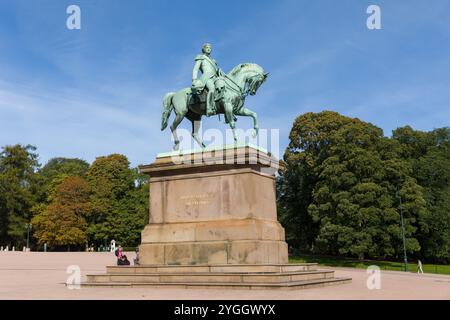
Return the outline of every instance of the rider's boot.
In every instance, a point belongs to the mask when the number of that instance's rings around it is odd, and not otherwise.
[[[215,114],[215,111],[212,105],[214,103],[212,97],[213,99],[213,94],[212,92],[208,92],[206,102],[206,116],[210,117],[211,116]]]

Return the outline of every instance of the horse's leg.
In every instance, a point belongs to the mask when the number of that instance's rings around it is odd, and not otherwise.
[[[236,115],[243,116],[249,116],[253,118],[253,125],[254,131],[253,135],[255,138],[258,134],[259,130],[259,126],[257,116],[257,114],[249,109],[245,108],[241,108]]]
[[[204,144],[198,135],[198,132],[200,127],[201,121],[195,120],[191,120],[192,126],[192,136],[197,143],[203,148],[207,147]]]
[[[181,96],[177,94],[177,95],[173,97],[172,101],[176,115],[176,116],[170,128],[171,129],[174,140],[174,145],[173,149],[178,152],[180,142],[178,138],[178,136],[176,130],[178,126],[184,118],[188,110],[187,105],[187,101],[184,94]]]
[[[233,106],[230,102],[226,102],[224,105],[224,111],[226,119],[229,124],[230,128],[232,129],[234,141],[235,145],[237,142],[237,136],[235,130],[235,126],[236,128],[233,111]]]
[[[170,128],[171,129],[174,140],[174,145],[173,149],[176,151],[180,150],[179,149],[179,147],[180,141],[179,141],[176,129],[181,122],[183,120],[184,116],[177,114]]]

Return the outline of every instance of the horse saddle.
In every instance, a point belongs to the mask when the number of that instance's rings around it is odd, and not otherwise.
[[[206,101],[208,90],[206,86],[203,82],[199,80],[195,80],[191,88],[191,104],[200,103],[206,103]],[[225,81],[224,77],[217,77],[214,82],[215,87],[215,91],[213,97],[214,97],[214,101],[218,101],[222,99],[225,91]]]

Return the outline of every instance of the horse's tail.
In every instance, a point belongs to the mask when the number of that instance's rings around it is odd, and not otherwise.
[[[172,99],[175,94],[174,92],[170,92],[165,95],[163,99],[163,111],[162,116],[161,131],[163,131],[167,126],[169,117],[173,108]]]

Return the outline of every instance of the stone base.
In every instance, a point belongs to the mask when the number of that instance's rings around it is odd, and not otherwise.
[[[178,161],[173,153],[159,155],[153,164],[140,166],[140,172],[150,175],[150,212],[149,223],[142,232],[142,238],[140,248],[140,263],[144,265],[156,265],[161,264],[174,265],[225,264],[284,264],[288,262],[288,252],[284,230],[277,220],[275,184],[274,172],[278,169],[278,160],[266,153],[249,146],[212,151],[211,152],[195,151],[184,154],[183,161]]]
[[[287,245],[284,239],[284,230],[278,222],[254,219],[244,219],[240,220],[158,224],[147,225],[142,234],[142,243],[140,247],[140,265],[156,265],[160,264],[171,265],[224,264],[284,264],[288,262]]]
[[[299,289],[347,283],[352,281],[348,278],[334,278],[334,271],[317,270],[317,264],[284,264],[238,265],[207,265],[185,266],[169,266],[165,265],[153,266],[107,266],[107,273],[102,275],[87,275],[87,282],[82,286],[105,286],[109,287],[124,286],[174,287],[191,288],[208,288],[247,289]]]
[[[140,260],[143,265],[156,265],[160,264],[173,265],[190,265],[213,264],[254,264],[287,263],[287,244],[282,241],[218,241],[214,242],[169,243],[159,244],[142,244],[140,247]]]

